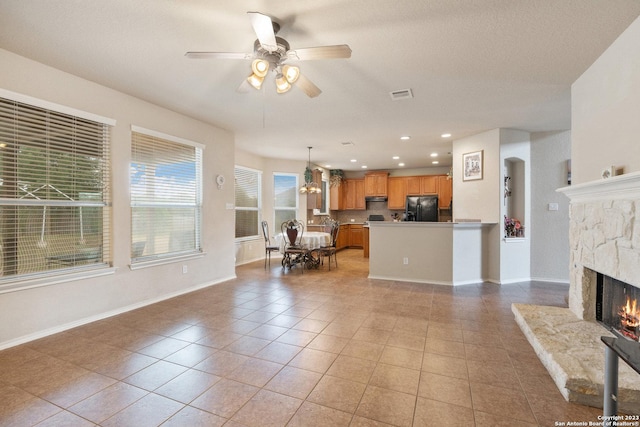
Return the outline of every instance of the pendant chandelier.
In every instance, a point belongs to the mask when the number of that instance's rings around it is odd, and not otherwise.
[[[306,168],[304,173],[305,181],[304,185],[299,189],[300,193],[304,193],[313,194],[321,193],[321,187],[317,183],[313,182],[313,173],[311,167],[310,156],[310,152],[313,147],[308,147],[309,153],[309,157],[308,164]]]

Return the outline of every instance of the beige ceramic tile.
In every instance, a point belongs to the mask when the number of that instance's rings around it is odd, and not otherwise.
[[[265,390],[261,390],[253,397],[232,417],[232,421],[238,422],[249,427],[273,427],[284,426],[292,417],[298,408],[302,404],[302,400]]]
[[[357,409],[356,414],[363,417],[402,427],[407,427],[412,425],[416,396],[395,391],[372,386],[368,386]]]
[[[213,413],[222,417],[229,418],[232,416],[254,396],[260,389],[253,386],[226,379],[222,379],[206,391],[191,403],[191,406]]]
[[[330,426],[334,427],[349,426],[352,418],[352,414],[341,411],[309,402],[304,402],[291,420],[287,425],[287,427],[323,427]]]
[[[326,375],[319,382],[307,399],[308,401],[350,413],[354,413],[361,399],[366,387],[364,384]]]
[[[305,399],[317,384],[323,374],[293,367],[286,366],[274,376],[264,388],[276,392],[300,399]]]

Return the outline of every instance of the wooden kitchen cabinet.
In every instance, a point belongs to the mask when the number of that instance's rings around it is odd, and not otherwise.
[[[407,195],[421,195],[420,176],[409,176],[411,177],[406,177]]]
[[[330,210],[344,210],[344,195],[345,181],[341,181],[340,185],[330,187]]]
[[[370,241],[369,237],[370,237],[369,231],[369,227],[368,226],[363,228],[363,244],[364,252],[363,257],[365,258],[369,258],[370,251],[370,247],[369,243]]]
[[[420,176],[420,182],[422,194],[437,194],[437,189],[438,177],[435,175],[430,175],[426,176]]]
[[[407,177],[388,177],[388,200],[387,205],[388,209],[405,209],[405,205],[407,193]]]
[[[438,203],[440,209],[448,209],[450,205],[452,198],[452,179],[447,179],[447,175],[438,175]]]
[[[344,209],[349,210],[365,210],[364,180],[365,179],[349,179],[342,182],[345,187],[343,196],[344,198]]]
[[[341,224],[336,243],[336,249],[339,250],[345,248],[349,246],[349,225],[347,224]]]
[[[364,228],[362,224],[349,224],[349,247],[353,247],[362,248],[364,243],[363,228]]]
[[[407,177],[407,195],[416,195],[437,194],[437,175],[425,175],[423,176],[415,176]]]
[[[365,175],[364,181],[364,185],[365,197],[374,196],[387,196],[387,186],[388,172],[370,172]]]

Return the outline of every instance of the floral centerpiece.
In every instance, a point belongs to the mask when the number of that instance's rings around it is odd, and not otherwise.
[[[504,218],[504,223],[505,237],[523,237],[524,229],[521,224],[519,220],[515,218],[510,218],[505,215]]]

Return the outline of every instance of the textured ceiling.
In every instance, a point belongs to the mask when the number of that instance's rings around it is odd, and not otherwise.
[[[266,157],[307,160],[307,146],[313,146],[312,159],[317,164],[358,171],[364,163],[370,169],[395,169],[400,160],[409,168],[431,167],[430,153],[439,152],[442,166],[450,164],[451,140],[500,127],[538,132],[570,129],[570,86],[640,13],[639,0],[348,0],[245,1],[211,0],[0,0],[0,48],[4,49],[234,132],[238,148]],[[227,59],[187,59],[185,51],[252,52],[255,36],[246,11],[260,11],[281,24],[279,34],[295,48],[348,43],[352,50],[352,58],[299,62],[301,72],[324,91],[312,100],[296,88],[284,95],[277,95],[271,80],[265,83],[262,90],[239,95],[236,89],[249,72],[250,61]],[[392,102],[389,91],[411,89],[415,98]],[[445,131],[454,135],[447,140],[440,137]],[[405,134],[413,138],[405,142],[398,138]]]

